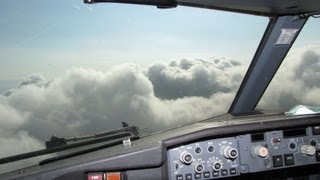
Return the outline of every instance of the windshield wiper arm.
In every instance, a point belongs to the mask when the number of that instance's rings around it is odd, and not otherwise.
[[[155,6],[158,8],[173,8],[177,7],[178,4],[177,1],[173,0],[84,0],[84,3],[90,4],[99,3],[122,3],[129,4],[146,5],[150,5]]]
[[[126,127],[119,129],[98,133],[91,135],[81,136],[81,142],[76,142],[68,144],[66,143],[73,140],[73,141],[78,138],[79,140],[79,137],[67,138],[59,138],[55,136],[52,137],[50,141],[46,142],[47,149],[44,149],[30,152],[16,155],[3,158],[0,159],[0,164],[3,164],[30,158],[62,151],[66,150],[80,147],[104,142],[108,142],[108,141],[120,139],[121,143],[123,139],[130,139],[134,140],[139,138],[138,127],[134,126],[130,126],[132,127]],[[82,141],[85,140],[87,141]],[[50,144],[49,146],[47,145]]]
[[[46,164],[60,160],[65,159],[76,156],[88,153],[99,150],[107,148],[113,146],[118,145],[123,143],[123,140],[115,140],[117,141],[112,141],[98,146],[85,149],[74,152],[64,154],[53,157],[43,160],[39,162],[39,165],[43,165]],[[138,137],[131,137],[130,140],[131,141],[138,139],[140,138]]]
[[[47,141],[45,142],[47,149],[56,147],[68,144],[69,143],[74,143],[74,142],[86,140],[99,138],[111,135],[115,135],[116,134],[129,132],[136,136],[139,136],[138,129],[136,126],[129,127],[125,122],[122,122],[122,124],[123,128],[113,130],[109,131],[101,132],[89,135],[78,136],[65,138],[60,138],[54,135],[51,137],[50,141]]]

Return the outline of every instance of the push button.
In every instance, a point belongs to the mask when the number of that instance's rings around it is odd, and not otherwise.
[[[320,126],[314,126],[313,128],[312,126],[313,135],[319,135],[320,133]]]
[[[293,165],[294,165],[294,158],[293,154],[285,154],[284,157],[284,161],[286,166]]]
[[[203,174],[204,178],[210,178],[210,172],[204,172]]]
[[[226,169],[222,169],[224,170],[221,170],[221,175],[223,176],[227,176],[228,175],[228,171]]]
[[[230,171],[230,173],[231,175],[236,174],[236,169],[235,168],[231,168]]]
[[[121,173],[119,172],[108,172],[104,174],[106,175],[105,179],[108,180],[121,180]]]
[[[219,175],[219,171],[213,171],[213,177],[218,177]]]
[[[195,179],[201,179],[201,174],[197,173],[195,175],[194,173]]]
[[[319,161],[320,161],[320,150],[317,150],[316,153],[316,160]]]
[[[186,174],[185,176],[186,180],[192,180],[192,174]]]
[[[283,160],[282,155],[276,155],[278,156],[273,156],[273,166],[275,167],[279,167],[283,166]]]
[[[194,151],[195,151],[196,154],[200,154],[202,151],[203,150],[199,147],[196,147]]]
[[[316,147],[318,143],[317,142],[315,139],[311,139],[309,143],[310,145]]]
[[[271,166],[271,162],[270,159],[264,159],[263,162],[266,167]]]
[[[89,173],[87,177],[88,180],[103,180],[103,173]]]
[[[183,180],[183,175],[181,174],[177,175],[176,176],[176,180]]]

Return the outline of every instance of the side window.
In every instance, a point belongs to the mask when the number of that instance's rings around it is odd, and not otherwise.
[[[257,107],[258,109],[271,110],[281,110],[286,111],[295,106],[296,105],[320,106],[320,37],[319,35],[320,23],[319,19],[314,18],[310,18],[302,30],[302,31],[296,40],[273,79],[260,101]]]

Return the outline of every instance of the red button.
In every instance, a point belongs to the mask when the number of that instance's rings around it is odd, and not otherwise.
[[[103,173],[91,173],[89,174],[88,175],[88,180],[103,180]]]
[[[106,173],[106,180],[121,180],[121,173],[119,172],[110,172]]]

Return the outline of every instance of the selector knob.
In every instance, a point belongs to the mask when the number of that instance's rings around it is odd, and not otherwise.
[[[188,151],[185,151],[181,153],[180,156],[180,161],[184,164],[188,165],[192,163],[193,159],[193,158],[192,154],[187,152]]]
[[[204,165],[202,164],[197,164],[195,167],[195,171],[198,173],[202,173],[204,170]]]
[[[226,148],[225,146],[223,150],[222,153],[223,151],[223,156],[228,159],[236,159],[238,156],[238,150],[230,146],[226,146]]]
[[[268,154],[269,153],[267,148],[261,145],[256,145],[258,146],[254,146],[253,151],[254,154],[260,157],[265,158]]]
[[[314,156],[313,155],[315,154],[316,150],[314,146],[310,145],[302,145],[300,148],[300,152],[304,155]]]
[[[218,171],[222,169],[222,166],[220,162],[215,162],[212,164],[212,168],[216,171]]]

